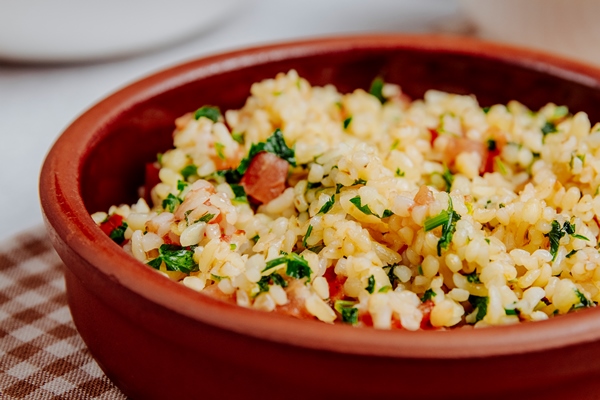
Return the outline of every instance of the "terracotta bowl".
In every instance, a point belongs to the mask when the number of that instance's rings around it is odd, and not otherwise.
[[[476,96],[484,106],[516,99],[534,109],[550,101],[587,112],[593,122],[600,121],[600,69],[539,52],[468,39],[428,36],[362,36],[313,40],[254,48],[203,58],[152,75],[116,92],[79,117],[60,137],[48,155],[41,174],[40,190],[42,206],[52,243],[64,261],[68,300],[77,329],[105,373],[128,396],[141,399],[238,398],[419,398],[594,398],[600,391],[600,307],[545,321],[506,327],[417,332],[380,330],[322,323],[245,309],[216,300],[169,281],[124,252],[95,226],[88,213],[107,209],[111,204],[135,202],[144,174],[144,164],[169,147],[176,117],[207,103],[226,109],[242,107],[252,83],[294,68],[314,85],[333,84],[344,92],[367,87],[375,76],[382,75],[388,81],[400,84],[405,92],[416,99],[432,88]]]

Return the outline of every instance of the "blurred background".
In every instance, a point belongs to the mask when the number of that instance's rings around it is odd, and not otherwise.
[[[56,138],[69,123],[97,101],[132,81],[163,68],[194,58],[247,46],[303,38],[364,32],[399,32],[471,35],[544,49],[600,65],[600,51],[596,50],[600,36],[600,26],[594,20],[600,10],[600,1],[590,0],[325,0],[105,0],[100,2],[88,0],[1,0],[0,5],[0,169],[0,241],[26,229],[43,229],[37,190],[38,175],[45,155]]]

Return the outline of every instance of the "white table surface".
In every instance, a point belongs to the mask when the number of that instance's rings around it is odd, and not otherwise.
[[[73,119],[99,100],[119,88],[147,74],[183,61],[214,53],[251,45],[301,38],[355,32],[424,32],[439,31],[449,21],[458,17],[456,0],[258,0],[217,27],[185,42],[151,53],[132,58],[74,65],[30,65],[0,64],[0,240],[8,238],[18,232],[40,224],[42,220],[37,187],[40,168],[47,152],[61,132]]]

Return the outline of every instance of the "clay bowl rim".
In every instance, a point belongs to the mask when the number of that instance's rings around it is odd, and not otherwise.
[[[592,309],[539,322],[481,329],[458,329],[446,331],[388,331],[303,320],[247,309],[220,301],[170,281],[125,253],[96,226],[87,212],[80,192],[79,179],[83,163],[89,149],[101,140],[103,128],[132,106],[164,91],[170,90],[195,80],[208,78],[212,75],[276,61],[326,53],[349,51],[356,48],[383,49],[392,48],[458,54],[495,60],[563,78],[600,89],[600,69],[595,67],[544,52],[464,37],[394,34],[390,35],[366,35],[320,38],[267,45],[237,50],[196,59],[161,71],[130,84],[102,100],[76,119],[57,140],[47,156],[40,176],[40,194],[43,214],[51,236],[67,245],[70,250],[93,266],[115,284],[173,312],[173,318],[187,318],[255,338],[302,347],[350,354],[389,357],[444,359],[498,356],[542,351],[600,340],[600,308]]]

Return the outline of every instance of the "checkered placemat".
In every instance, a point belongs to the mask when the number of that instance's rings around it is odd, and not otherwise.
[[[0,399],[122,399],[126,398],[106,377],[93,359],[76,330],[68,308],[62,271],[64,267],[48,240],[44,228],[40,227],[0,243]]]

